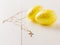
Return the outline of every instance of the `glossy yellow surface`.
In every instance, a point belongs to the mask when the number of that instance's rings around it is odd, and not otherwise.
[[[33,22],[37,22],[35,21],[35,17],[37,14],[39,12],[43,9],[42,6],[38,5],[29,10],[27,15],[29,16],[27,16],[28,18],[29,19]]]
[[[36,15],[35,18],[36,22],[41,25],[46,26],[52,25],[56,20],[57,17],[56,16],[55,12],[52,10],[44,10],[43,12]]]

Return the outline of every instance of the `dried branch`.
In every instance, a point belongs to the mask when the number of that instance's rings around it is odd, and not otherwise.
[[[22,28],[22,29],[26,30],[30,36],[31,38],[33,34],[31,30],[28,29],[28,26],[27,28],[24,24]]]
[[[12,16],[9,18],[3,21],[3,23],[8,22],[13,22],[20,27],[21,22],[19,22],[27,17],[20,18],[22,19],[18,19],[15,17],[21,13],[23,13],[23,11],[20,12],[16,13],[16,15]],[[26,31],[27,31],[30,36],[31,38],[33,34],[31,30],[29,30],[23,23],[22,25],[22,29]]]
[[[6,21],[11,22],[13,20],[17,18],[15,17],[22,13],[26,11],[20,11],[18,12],[14,15],[3,21],[4,24]],[[26,18],[26,17],[22,18],[17,20],[20,20]],[[11,21],[9,21],[9,20],[10,20]]]

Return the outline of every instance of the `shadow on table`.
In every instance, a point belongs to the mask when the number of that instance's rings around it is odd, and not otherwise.
[[[44,28],[56,30],[60,30],[60,24],[56,24],[53,26],[47,26]]]

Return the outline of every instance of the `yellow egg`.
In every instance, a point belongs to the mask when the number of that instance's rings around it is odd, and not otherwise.
[[[56,16],[55,12],[52,10],[43,10],[43,11],[38,13],[35,17],[36,22],[41,25],[45,26],[49,26],[53,24],[56,20],[57,17]]]
[[[29,19],[33,22],[35,22],[35,18],[36,14],[42,10],[43,9],[42,6],[38,5],[29,10],[27,14],[28,16],[27,15],[28,19]]]

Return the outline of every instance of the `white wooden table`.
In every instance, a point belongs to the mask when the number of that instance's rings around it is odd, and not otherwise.
[[[51,9],[55,10],[58,17],[58,18],[54,27],[43,27],[33,23],[27,20],[29,19],[26,18],[23,20],[22,21],[23,24],[30,29],[32,30],[30,31],[32,31],[34,35],[31,37],[30,37],[26,31],[22,30],[22,45],[60,45],[60,28],[59,30],[60,26],[58,29],[57,26],[59,26],[60,21],[59,23],[60,17],[60,0],[0,0],[0,45],[21,45],[21,28],[20,28],[14,24],[12,23],[6,22],[8,23],[2,23],[2,21],[14,15],[15,14],[17,14],[15,13],[23,10],[27,10],[36,5],[40,4],[41,5],[46,9]],[[24,17],[26,16],[26,12],[23,12],[25,13],[20,16]]]

